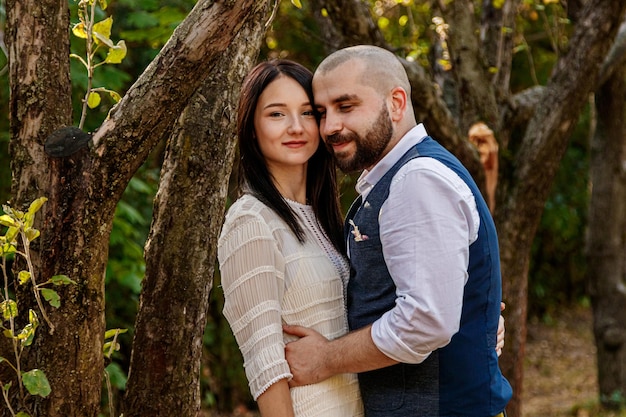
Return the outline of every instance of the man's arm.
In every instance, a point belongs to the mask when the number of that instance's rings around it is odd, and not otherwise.
[[[286,326],[282,326],[286,333],[301,337],[296,341],[286,344],[285,352],[293,377],[289,384],[292,387],[317,383],[337,374],[346,373],[356,373],[368,371],[393,365],[399,362],[388,357],[377,348],[371,337],[371,326],[367,326],[330,342],[314,330],[299,326]]]

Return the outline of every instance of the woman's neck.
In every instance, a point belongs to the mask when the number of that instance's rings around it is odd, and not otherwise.
[[[306,204],[306,166],[304,169],[284,170],[273,170],[271,172],[275,186],[284,198],[290,200],[295,201],[302,204]]]

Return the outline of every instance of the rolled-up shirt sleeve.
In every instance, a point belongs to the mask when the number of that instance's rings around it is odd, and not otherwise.
[[[469,245],[477,239],[479,218],[473,194],[463,180],[451,170],[435,159],[422,157],[410,161],[396,173],[390,187],[389,197],[383,205],[379,217],[381,242],[385,261],[397,289],[396,306],[374,322],[371,333],[374,342],[381,351],[394,360],[406,363],[420,363],[428,357],[431,352],[446,345],[459,328],[462,308],[464,286],[468,279]]]
[[[218,246],[218,255],[225,300],[223,312],[229,322],[244,359],[244,365],[251,392],[255,400],[274,383],[283,378],[291,379],[292,375],[285,359],[281,320],[281,302],[284,292],[284,259],[269,228],[260,218],[250,215],[245,215],[225,224]]]

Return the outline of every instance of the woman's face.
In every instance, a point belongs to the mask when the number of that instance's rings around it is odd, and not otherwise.
[[[317,149],[319,144],[319,132],[312,106],[304,89],[292,78],[285,76],[281,76],[269,84],[261,95],[256,107],[254,117],[254,128],[261,152],[265,158],[270,172],[304,166]]]

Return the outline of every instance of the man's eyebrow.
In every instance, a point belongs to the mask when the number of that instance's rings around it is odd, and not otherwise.
[[[333,103],[339,103],[347,101],[357,100],[358,98],[359,97],[355,94],[345,94],[341,95],[332,100]]]
[[[332,100],[331,104],[338,104],[343,103],[349,101],[360,101],[360,100],[356,94],[344,94],[337,97]],[[318,108],[322,108],[326,107],[316,103],[315,106]]]

